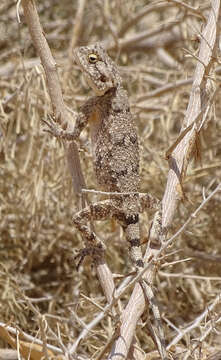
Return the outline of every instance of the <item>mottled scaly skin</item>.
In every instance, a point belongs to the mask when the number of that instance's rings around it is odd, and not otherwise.
[[[80,231],[84,237],[98,248],[101,246],[95,234],[86,224],[88,220],[100,220],[112,217],[120,223],[124,230],[129,246],[131,259],[138,272],[142,271],[144,266],[140,244],[139,213],[142,206],[150,206],[150,200],[148,196],[141,199],[139,195],[139,148],[136,128],[130,111],[127,92],[123,89],[121,77],[115,64],[99,44],[76,48],[74,53],[74,57],[88,83],[97,95],[91,98],[80,107],[76,121],[75,129],[72,133],[54,127],[54,125],[47,123],[53,135],[68,140],[76,140],[85,126],[89,121],[95,174],[100,189],[108,192],[131,193],[117,197],[111,197],[106,200],[93,204],[76,214],[73,219],[75,227]],[[156,339],[162,359],[166,359],[166,355],[163,330],[160,323],[160,314],[157,306],[154,301],[154,295],[150,285],[141,278],[140,282],[154,315],[158,331]]]
[[[100,97],[97,107],[98,125],[93,138],[92,141],[94,152],[94,164],[97,180],[101,187],[107,191],[128,192],[137,192],[139,187],[139,152],[137,135],[136,130],[130,111],[126,91],[120,87],[111,89],[104,95]],[[90,123],[91,129],[93,126],[93,119]]]
[[[113,215],[122,225],[126,234],[127,239],[130,243],[131,257],[134,264],[143,266],[142,256],[140,247],[138,203],[139,179],[139,150],[136,129],[130,112],[127,93],[121,86],[120,82],[117,87],[109,89],[104,95],[99,97],[99,101],[96,106],[96,119],[92,118],[90,122],[90,127],[92,139],[94,166],[96,177],[101,189],[110,192],[131,192],[135,194],[116,199],[112,199],[113,204],[115,204],[117,211]]]

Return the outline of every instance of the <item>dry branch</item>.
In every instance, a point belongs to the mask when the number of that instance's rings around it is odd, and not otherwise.
[[[221,293],[219,294],[218,294],[212,303],[212,304],[207,307],[205,311],[203,311],[201,315],[196,318],[192,324],[181,331],[179,333],[171,342],[168,347],[170,347],[178,343],[186,334],[190,332],[199,325],[214,308],[215,306],[221,302]]]
[[[43,346],[43,341],[42,341],[38,339],[37,338],[25,333],[26,332],[19,332],[18,329],[12,327],[7,325],[7,324],[0,322],[0,327],[2,327],[6,329],[9,333],[14,335],[17,336],[21,335],[22,339],[26,340],[26,341],[31,343],[29,344],[37,344]],[[53,351],[53,353],[58,354],[62,354],[63,352],[59,347],[48,344],[47,343],[47,348]]]
[[[177,232],[168,240],[160,250],[152,253],[153,256],[149,262],[145,267],[143,271],[126,286],[123,284],[117,288],[111,303],[106,306],[102,313],[98,314],[88,326],[80,334],[78,338],[75,342],[70,349],[70,354],[72,354],[76,351],[77,347],[81,341],[87,337],[89,332],[100,322],[120,297],[126,292],[128,288],[136,284],[134,289],[127,306],[124,311],[122,315],[122,325],[120,331],[121,336],[119,338],[116,342],[116,346],[119,352],[120,350],[122,355],[126,356],[127,353],[132,340],[133,332],[135,329],[136,322],[139,318],[143,312],[146,304],[144,299],[143,292],[140,287],[136,282],[138,281],[140,277],[148,271],[148,276],[153,276],[153,264],[159,257],[174,241],[185,229],[189,224],[197,215],[202,209],[221,189],[221,184],[219,184],[211,194],[207,197],[187,220]],[[109,355],[111,360],[111,356],[117,357],[118,352],[116,350],[114,346],[110,355]],[[151,281],[150,277],[146,279]],[[171,344],[167,347],[170,348]],[[217,304],[217,301],[214,303]],[[127,339],[127,341],[123,340]]]
[[[60,122],[65,127],[72,119],[64,103],[56,67],[56,64],[53,58],[41,26],[34,0],[22,0],[22,4],[26,21],[34,44],[39,55],[45,72],[54,115],[56,120]],[[85,187],[85,183],[83,179],[83,175],[80,167],[80,163],[77,146],[74,142],[68,144],[64,142],[68,164],[70,168],[75,191],[78,195],[81,188]],[[103,258],[97,268],[98,276],[107,299],[110,303],[114,289],[114,283],[111,273]]]
[[[147,47],[148,41],[153,44],[153,39],[155,39],[155,47],[157,42],[155,37],[159,37],[160,40],[161,38],[160,34],[163,32],[163,38],[165,37],[164,33],[168,33],[166,32],[170,30],[170,34],[175,29],[176,29],[178,24],[180,24],[181,20],[182,19],[176,19],[173,17],[165,22],[160,23],[155,29],[143,31],[128,38],[119,39],[117,45],[121,50],[130,49],[140,45],[141,44],[145,41]],[[104,42],[104,45],[108,51],[116,48],[116,43]],[[173,40],[174,38],[176,36],[173,36]]]
[[[173,4],[168,4],[168,2],[163,1],[152,5],[153,4],[149,5],[146,6],[134,16],[127,22],[124,24],[119,32],[119,37],[123,37],[128,30],[132,27],[136,25],[143,17],[147,15],[153,11],[157,11],[161,10],[166,9],[166,8],[176,6]]]
[[[79,0],[78,3],[78,9],[75,18],[74,27],[73,25],[73,30],[69,47],[68,54],[68,61],[67,72],[65,73],[65,77],[64,81],[66,85],[70,73],[73,61],[73,49],[76,47],[80,37],[81,33],[83,20],[84,16],[84,12],[86,1],[84,0]]]
[[[205,109],[205,104],[210,107],[209,96],[205,100],[205,92],[208,87],[208,77],[210,74],[210,66],[213,61],[212,57],[217,35],[218,18],[220,5],[219,0],[211,0],[211,8],[205,28],[202,34],[199,56],[199,60],[197,63],[194,77],[192,90],[186,115],[181,132],[195,120],[201,111]],[[125,357],[130,348],[137,320],[144,310],[145,306],[145,301],[142,293],[142,289],[137,285],[134,290],[127,306],[122,315],[122,323],[120,331],[120,335],[113,347],[108,359],[114,359],[119,360]],[[193,131],[189,131],[184,138],[179,144],[172,155],[173,163],[169,172],[166,190],[163,199],[163,228],[171,224],[177,204],[177,185],[180,180],[175,169],[179,168],[179,173],[181,174],[185,157],[187,157],[187,150],[192,140],[195,133],[193,126]],[[152,249],[147,249],[146,257],[150,259],[151,257],[158,258],[160,252]],[[152,264],[149,268],[146,275],[149,282],[152,283],[154,275],[154,265]]]
[[[213,55],[217,37],[218,20],[220,11],[220,0],[211,0],[211,8],[207,22],[207,23],[202,33],[201,38],[199,54],[193,79],[193,83],[188,106],[183,124],[181,129],[181,133],[197,120],[197,122],[181,141],[171,155],[169,162],[170,168],[165,193],[163,199],[163,211],[162,224],[164,228],[168,228],[172,223],[174,214],[180,197],[180,191],[179,184],[183,181],[182,177],[185,176],[186,169],[192,155],[196,140],[196,135],[200,130],[203,123],[205,128],[205,120],[204,116],[207,115],[208,109],[212,107],[211,99],[214,93],[212,76],[213,72],[212,65],[214,61]]]

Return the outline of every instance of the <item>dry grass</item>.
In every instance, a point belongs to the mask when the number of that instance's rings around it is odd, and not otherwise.
[[[2,37],[0,41],[0,116],[1,120],[0,157],[0,209],[1,213],[0,226],[0,287],[1,295],[0,312],[2,322],[9,322],[12,327],[17,326],[29,334],[39,337],[39,319],[20,291],[28,297],[39,314],[44,315],[47,322],[47,342],[57,346],[61,346],[52,331],[58,335],[58,328],[65,347],[74,341],[84,325],[89,323],[101,310],[80,294],[86,295],[101,306],[105,306],[105,299],[89,259],[77,273],[72,255],[83,246],[79,235],[73,228],[71,218],[76,209],[76,203],[62,145],[42,131],[41,121],[51,110],[44,74],[38,60],[25,24],[18,25],[16,17],[16,5],[5,2],[0,7]],[[156,4],[155,1],[136,0],[114,1],[109,2],[87,1],[82,26],[77,44],[84,44],[105,40],[111,56],[119,63],[139,133],[142,152],[141,192],[149,192],[161,199],[165,189],[169,165],[163,155],[178,136],[188,103],[191,83],[176,87],[178,81],[192,78],[197,60],[188,55],[184,49],[196,55],[199,45],[199,33],[204,23],[202,15],[207,16],[210,2],[204,1],[200,13],[179,6],[172,1],[162,2],[165,6],[149,13],[123,32],[126,23],[146,6]],[[219,225],[221,209],[220,193],[217,193],[197,215],[169,250],[157,275],[156,291],[164,321],[167,342],[171,342],[178,332],[169,323],[180,329],[187,326],[198,317],[220,292],[221,270],[221,231]],[[186,198],[178,207],[171,232],[175,232],[203,200],[203,190],[207,196],[215,187],[221,177],[221,143],[220,130],[221,105],[217,94],[206,124],[200,135],[200,157],[189,166],[184,186]],[[66,73],[69,65],[67,56],[77,9],[77,2],[67,1],[37,2],[40,19],[53,54],[59,66],[59,74],[66,105],[76,110],[89,94],[88,89],[75,65]],[[202,359],[220,349],[219,325],[215,323],[219,317],[220,309],[219,303],[198,326],[187,334],[173,349],[174,353],[195,349],[187,358]],[[100,222],[95,228],[107,246],[106,258],[112,272],[126,274],[131,270],[126,245],[119,228],[110,222]],[[91,360],[111,336],[113,329],[109,318],[105,317],[78,349],[79,354]],[[93,172],[87,130],[80,139],[80,150],[83,169],[88,188],[96,189]],[[140,321],[136,340],[145,353],[155,348],[146,329]],[[113,42],[120,32],[123,40],[131,38],[131,44],[123,43],[121,52],[116,50]],[[147,36],[142,41],[133,41],[134,37],[147,30],[156,32],[154,42]],[[142,218],[142,232],[145,237],[152,219],[146,213]],[[201,343],[197,341],[206,330],[210,320],[213,330]],[[170,83],[175,85],[159,94],[155,91]],[[221,70],[217,65],[215,83],[219,86]],[[185,1],[196,9],[201,1]],[[121,298],[122,305],[128,301],[129,293]],[[163,39],[170,35],[172,39],[164,44]],[[157,31],[164,22],[166,30]],[[93,194],[91,201],[97,200]],[[23,17],[20,9],[21,22]]]

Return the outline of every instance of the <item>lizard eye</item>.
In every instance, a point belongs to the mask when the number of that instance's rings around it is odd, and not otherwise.
[[[91,64],[95,64],[98,60],[98,56],[94,53],[92,53],[88,55],[88,59]]]

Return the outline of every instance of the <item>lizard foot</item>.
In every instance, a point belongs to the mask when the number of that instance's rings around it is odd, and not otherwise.
[[[99,245],[88,247],[86,247],[78,251],[80,252],[74,257],[74,261],[75,260],[79,259],[78,264],[77,262],[76,267],[76,268],[78,272],[79,268],[84,260],[84,259],[86,256],[90,256],[92,257],[95,264],[98,264],[103,257],[104,251],[104,249],[101,243],[97,244]]]
[[[42,119],[43,124],[46,125],[46,128],[43,129],[44,132],[47,132],[54,136],[58,138],[60,137],[61,138],[63,134],[63,130],[62,129],[58,129],[55,124],[55,120],[53,116],[49,115],[48,114],[47,120]]]

